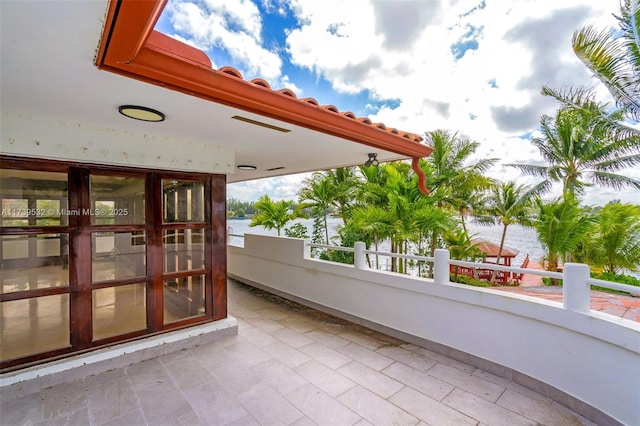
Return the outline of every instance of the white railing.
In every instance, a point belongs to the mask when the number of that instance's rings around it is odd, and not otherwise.
[[[498,265],[489,263],[472,262],[450,259],[450,252],[445,249],[437,249],[434,257],[395,253],[382,251],[367,250],[364,242],[356,242],[353,248],[309,243],[309,247],[354,253],[354,268],[359,269],[370,269],[367,262],[367,255],[385,256],[433,263],[434,283],[439,284],[446,284],[450,282],[450,265],[458,266],[480,270],[502,271],[513,274],[523,274],[536,275],[553,279],[563,280],[563,304],[565,308],[578,312],[586,313],[590,311],[590,294],[591,286],[595,286],[629,293],[635,295],[640,293],[640,287],[590,278],[590,270],[588,265],[575,263],[566,263],[562,272],[556,272],[541,270]]]
[[[244,243],[244,234],[236,234],[231,232],[227,232],[227,244],[230,245],[241,247],[243,247]]]
[[[538,391],[586,416],[598,424],[640,424],[640,414],[637,403],[640,397],[640,323],[589,309],[589,286],[607,284],[589,279],[588,266],[567,264],[563,274],[526,269],[522,272],[564,279],[564,301],[560,303],[507,292],[449,282],[449,266],[465,262],[450,260],[448,250],[437,250],[434,257],[405,255],[420,261],[432,262],[434,279],[390,272],[367,267],[367,254],[377,254],[361,244],[349,249],[331,246],[326,250],[354,251],[354,266],[312,257],[312,248],[323,248],[301,239],[251,234],[245,234],[244,247],[228,246],[228,274],[232,278],[396,337],[435,352],[449,356]],[[481,268],[506,268],[502,266],[470,263]],[[602,364],[606,360],[606,368],[591,368]],[[380,250],[379,255],[394,256]],[[508,268],[517,272],[521,268]]]

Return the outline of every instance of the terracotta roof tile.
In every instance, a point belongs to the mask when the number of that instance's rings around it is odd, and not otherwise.
[[[424,139],[420,135],[408,132],[400,131],[395,128],[388,128],[382,123],[374,123],[367,117],[357,117],[353,112],[347,111],[341,113],[335,105],[324,105],[320,106],[319,102],[313,98],[298,98],[293,90],[286,88],[278,89],[274,90],[266,80],[259,78],[254,78],[248,82],[268,90],[273,91],[297,100],[297,101],[335,113],[339,114],[348,119],[356,120],[364,125],[371,126],[392,134],[397,135],[417,143],[421,142]],[[221,72],[243,80],[242,74],[236,69],[230,66],[224,66],[216,71]]]

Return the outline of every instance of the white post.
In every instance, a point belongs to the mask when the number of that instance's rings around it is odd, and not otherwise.
[[[590,287],[587,282],[590,277],[590,270],[588,265],[575,263],[567,263],[564,265],[563,278],[563,304],[564,308],[581,313],[588,313],[590,310]]]
[[[367,264],[366,263],[366,256],[365,252],[366,248],[366,244],[363,242],[355,242],[354,247],[354,263],[355,269],[365,269]]]
[[[436,249],[434,256],[434,284],[447,284],[449,281],[449,268],[450,254],[448,250],[444,249]]]
[[[311,241],[309,240],[303,240],[303,259],[310,259],[312,258],[311,251],[311,245],[310,247]]]

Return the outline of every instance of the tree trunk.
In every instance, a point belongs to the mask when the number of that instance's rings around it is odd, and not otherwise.
[[[499,265],[504,245],[508,224],[504,224],[503,231],[501,236],[501,240],[498,252],[496,259],[496,265]],[[495,282],[495,279],[497,272],[495,269],[492,274],[491,282]]]
[[[328,224],[326,211],[324,217],[325,236],[326,240],[325,244],[328,245],[329,245],[329,239]]]

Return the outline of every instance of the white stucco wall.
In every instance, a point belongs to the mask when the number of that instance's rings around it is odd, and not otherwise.
[[[234,173],[235,154],[232,149],[207,142],[186,140],[175,138],[102,127],[91,124],[58,120],[26,114],[3,112],[1,117],[0,146],[0,153],[9,155],[90,163],[180,171],[186,171],[217,174]]]
[[[305,255],[305,242],[301,240],[246,234],[244,248],[229,246],[227,271],[234,276],[370,321],[377,324],[453,348],[509,368],[550,385],[625,424],[640,424],[640,324],[597,312],[582,314],[565,309],[559,303],[486,289],[455,284],[437,285],[429,280],[370,270],[359,270],[351,266],[310,259]]]

